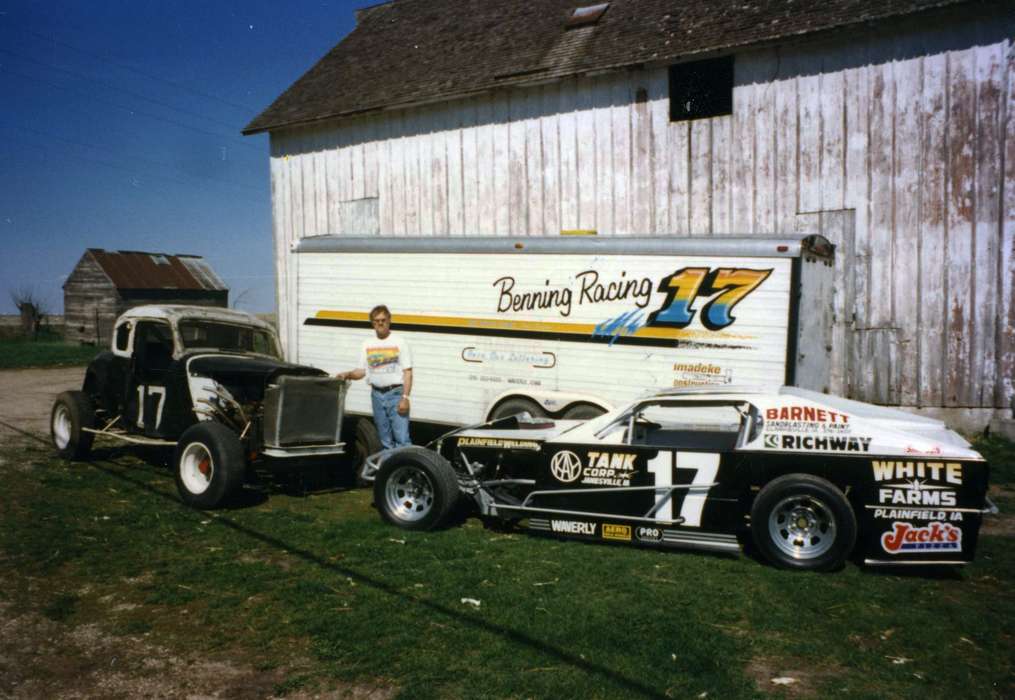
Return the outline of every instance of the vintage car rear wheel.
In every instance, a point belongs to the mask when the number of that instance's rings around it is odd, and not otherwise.
[[[51,439],[60,457],[67,459],[82,459],[87,458],[94,440],[94,434],[82,429],[94,427],[94,409],[88,396],[80,391],[68,391],[60,394],[55,401],[51,414]]]
[[[781,568],[823,571],[840,568],[856,542],[857,525],[855,514],[841,491],[827,480],[808,474],[790,474],[773,480],[758,493],[751,511],[752,536],[759,551],[766,560]]]
[[[245,458],[239,438],[232,430],[218,423],[208,421],[195,424],[186,430],[177,444],[174,459],[176,484],[182,501],[193,508],[208,509],[217,507],[227,499],[241,486],[245,471]]]
[[[438,454],[420,447],[409,447],[395,452],[384,461],[377,474],[374,485],[374,500],[384,520],[403,529],[414,530],[431,530],[444,524],[459,498],[459,489],[456,475],[450,463]]]

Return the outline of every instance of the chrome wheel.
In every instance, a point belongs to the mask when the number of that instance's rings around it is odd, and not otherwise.
[[[403,466],[396,469],[388,479],[385,488],[385,501],[388,511],[392,517],[405,522],[414,522],[425,518],[434,506],[435,489],[429,475],[420,468],[413,466]]]
[[[805,560],[819,557],[828,551],[835,543],[837,527],[835,518],[830,507],[822,501],[810,495],[798,495],[784,498],[772,509],[768,519],[768,530],[771,541],[784,554],[794,559]]]
[[[60,450],[65,449],[69,444],[73,428],[70,413],[67,407],[62,403],[57,405],[53,412],[52,421],[52,433],[55,446]]]
[[[185,488],[192,494],[200,494],[207,490],[213,479],[215,470],[214,461],[208,447],[201,442],[194,442],[185,447],[179,460],[179,474]]]

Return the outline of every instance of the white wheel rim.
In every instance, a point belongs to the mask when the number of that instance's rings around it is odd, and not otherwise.
[[[55,409],[52,421],[52,430],[54,441],[58,449],[64,449],[69,445],[72,428],[72,424],[68,409],[62,404]]]
[[[396,519],[403,522],[415,522],[423,519],[429,514],[434,505],[435,489],[427,473],[421,469],[411,465],[397,468],[387,482],[385,488],[385,499],[388,511]]]
[[[209,487],[214,477],[215,467],[211,453],[207,446],[199,442],[195,442],[190,444],[184,449],[180,459],[179,468],[180,477],[188,492],[196,495],[205,492]]]

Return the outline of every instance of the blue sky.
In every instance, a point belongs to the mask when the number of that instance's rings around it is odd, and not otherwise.
[[[45,0],[0,3],[0,236],[0,313],[15,313],[10,291],[27,288],[41,298],[50,313],[62,313],[62,284],[87,247],[203,255],[230,287],[230,300],[248,311],[270,311],[275,307],[267,134],[243,137],[239,130],[355,27],[355,9],[378,3],[346,0],[283,3],[264,0],[237,2],[127,0]]]

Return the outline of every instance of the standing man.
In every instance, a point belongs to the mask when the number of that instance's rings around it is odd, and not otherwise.
[[[391,315],[386,305],[378,305],[371,310],[369,316],[376,338],[364,340],[360,354],[360,365],[356,369],[336,374],[338,379],[355,380],[366,377],[371,389],[371,401],[374,420],[383,449],[411,445],[409,434],[409,397],[412,386],[412,362],[409,347],[399,335],[390,331]]]

